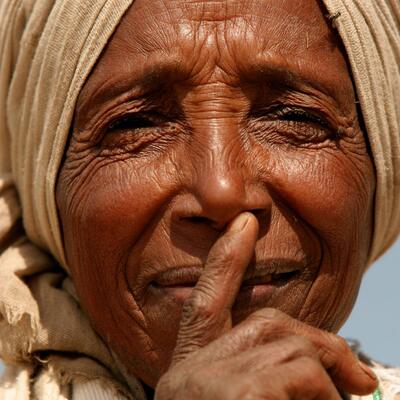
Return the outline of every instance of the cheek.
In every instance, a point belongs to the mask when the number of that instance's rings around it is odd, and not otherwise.
[[[279,179],[277,185],[279,193],[290,205],[294,212],[316,231],[327,244],[336,248],[343,246],[343,250],[352,246],[352,250],[357,250],[361,244],[363,253],[368,251],[372,224],[372,203],[374,191],[374,177],[372,164],[367,154],[362,157],[344,154],[337,150],[323,149],[316,152],[307,152],[287,154],[276,163]]]
[[[68,214],[65,219],[66,223],[66,234],[72,240],[68,241],[66,236],[66,243],[73,246],[79,246],[78,252],[83,251],[106,257],[120,255],[136,242],[146,228],[161,210],[164,204],[172,194],[175,184],[174,174],[172,170],[166,172],[162,163],[151,167],[127,160],[123,162],[108,162],[102,165],[102,161],[90,164],[90,175],[81,180],[76,180],[70,191],[68,203]],[[79,238],[79,244],[75,238]]]
[[[374,183],[373,167],[368,155],[361,156],[349,153],[345,154],[338,150],[324,149],[316,152],[288,153],[281,157],[276,158],[277,191],[296,216],[303,220],[317,236],[322,248],[322,258],[319,273],[308,293],[299,316],[301,320],[331,331],[337,331],[351,310],[358,292],[359,285],[366,265],[372,232]]]
[[[61,219],[63,224],[67,255],[73,278],[78,294],[96,329],[108,343],[112,343],[114,350],[120,354],[126,354],[126,349],[130,348],[129,357],[151,361],[152,347],[151,339],[145,328],[145,318],[130,290],[126,277],[126,265],[128,257],[139,240],[151,233],[152,227],[162,214],[164,204],[168,203],[176,188],[176,175],[172,164],[165,159],[150,168],[145,163],[141,166],[133,160],[103,164],[99,161],[89,163],[90,175],[76,179],[69,189],[68,199],[60,209]],[[131,344],[134,337],[136,342]]]

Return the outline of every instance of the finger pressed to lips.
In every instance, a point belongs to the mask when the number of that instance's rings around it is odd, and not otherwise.
[[[196,286],[183,306],[181,323],[174,355],[174,362],[181,360],[190,352],[202,347],[218,337],[225,331],[232,327],[231,309],[234,303],[242,281],[246,268],[252,257],[258,232],[258,226],[257,219],[250,213],[246,212],[238,216],[228,227],[225,234],[220,237],[214,245],[211,250],[202,274]]]

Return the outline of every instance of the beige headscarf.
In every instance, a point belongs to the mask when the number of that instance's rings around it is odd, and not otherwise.
[[[20,399],[28,399],[35,394],[37,398],[68,399],[79,390],[76,382],[97,382],[108,392],[92,398],[143,398],[143,391],[135,380],[127,378],[117,360],[92,329],[77,300],[67,271],[54,194],[56,179],[67,141],[77,96],[90,71],[132,0],[0,0],[0,356],[11,366],[0,390],[0,398],[5,399],[17,390],[12,382],[21,382]],[[323,0],[347,50],[377,172],[374,237],[370,253],[371,262],[392,244],[400,230],[400,0]],[[34,384],[28,384],[33,373],[36,377]]]

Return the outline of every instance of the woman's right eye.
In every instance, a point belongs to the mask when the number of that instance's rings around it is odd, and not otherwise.
[[[155,120],[149,116],[140,114],[134,114],[132,115],[128,115],[114,121],[107,127],[107,132],[133,131],[139,129],[154,128],[158,125]]]
[[[138,155],[141,154],[149,154],[149,150],[156,150],[160,148],[161,144],[167,144],[175,135],[174,123],[162,115],[155,112],[131,112],[116,118],[103,128],[102,134],[95,144],[104,152],[101,154],[123,154],[130,153]]]

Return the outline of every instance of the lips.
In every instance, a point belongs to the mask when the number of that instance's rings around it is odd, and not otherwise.
[[[275,263],[259,264],[253,266],[249,266],[246,272],[241,286],[236,298],[234,307],[237,311],[255,309],[267,306],[269,301],[273,298],[274,294],[285,290],[293,284],[299,281],[298,277],[305,268],[296,263]],[[149,294],[155,296],[154,301],[158,303],[169,299],[179,304],[183,304],[190,295],[194,287],[198,281],[204,268],[201,266],[185,266],[183,267],[177,267],[161,272],[154,276],[149,285]]]
[[[295,275],[299,272],[299,270],[295,270],[293,271],[280,273],[268,274],[248,279],[245,279],[242,284],[242,287],[245,287],[259,285],[265,285],[280,282],[291,279]]]
[[[259,263],[249,266],[245,274],[241,287],[246,288],[259,285],[273,285],[277,283],[282,283],[292,278],[304,269],[306,265],[295,262],[285,262],[271,261],[267,263]],[[157,273],[151,280],[150,285],[160,288],[193,288],[197,283],[203,271],[203,267],[198,265],[192,265],[188,266],[174,267],[162,272]]]

